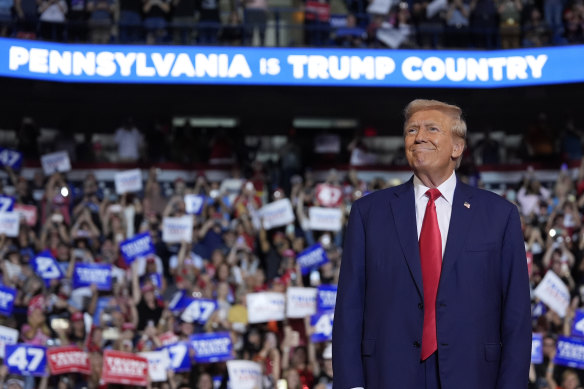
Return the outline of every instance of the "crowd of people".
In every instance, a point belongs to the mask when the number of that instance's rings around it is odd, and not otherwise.
[[[103,43],[116,42],[127,43],[200,44],[249,45],[253,43],[262,45],[266,43],[266,30],[270,19],[289,27],[290,40],[286,42],[275,42],[275,45],[339,46],[344,47],[437,48],[501,48],[532,47],[584,43],[584,5],[581,0],[418,0],[396,1],[378,0],[367,2],[360,0],[345,0],[340,7],[331,5],[331,1],[306,0],[300,4],[292,3],[288,9],[271,7],[267,0],[231,1],[225,4],[214,0],[4,0],[0,4],[0,35],[58,41]],[[303,25],[303,34],[297,35],[298,25]],[[255,31],[259,37],[254,40]]]

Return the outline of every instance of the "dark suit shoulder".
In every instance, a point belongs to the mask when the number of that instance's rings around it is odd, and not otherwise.
[[[366,210],[372,207],[376,207],[382,204],[387,204],[391,196],[395,195],[394,194],[403,192],[407,188],[404,186],[408,184],[407,181],[406,183],[396,186],[384,189],[378,190],[360,198],[353,203],[353,206],[357,205],[360,210]]]
[[[472,193],[473,200],[478,200],[490,208],[494,210],[499,210],[508,212],[514,208],[517,208],[517,206],[498,194],[488,190],[472,187],[466,184],[459,182],[460,185],[464,185],[469,192]]]

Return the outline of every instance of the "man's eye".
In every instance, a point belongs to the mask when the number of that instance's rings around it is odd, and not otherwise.
[[[415,128],[411,128],[407,130],[408,135],[409,134],[412,134],[416,132],[416,129]]]
[[[438,132],[440,130],[436,127],[430,127],[430,131],[434,132]]]

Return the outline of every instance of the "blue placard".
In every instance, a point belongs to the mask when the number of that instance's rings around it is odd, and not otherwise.
[[[109,304],[112,299],[112,297],[100,297],[98,298],[93,318],[93,323],[94,325],[98,325],[102,324],[100,322],[101,314],[103,311]]]
[[[532,319],[536,319],[542,316],[547,312],[547,308],[543,302],[539,301],[538,302],[533,308],[532,311]]]
[[[565,83],[579,83],[584,81],[584,45],[482,51],[460,50],[436,50],[342,49],[304,48],[202,47],[198,46],[151,46],[66,44],[2,38],[0,42],[0,77],[9,77],[68,82],[195,84],[330,86],[343,86],[473,88],[513,87]]]
[[[317,292],[317,310],[319,311],[330,310],[334,310],[336,302],[337,289],[337,285],[319,285]]]
[[[560,336],[557,342],[557,348],[556,355],[553,363],[579,369],[584,369],[584,340],[562,336]]]
[[[11,316],[13,308],[14,300],[17,292],[16,289],[11,288],[6,286],[0,285],[0,314],[7,316]]]
[[[575,311],[575,315],[573,321],[571,332],[571,335],[574,337],[584,338],[584,310],[579,309]]]
[[[539,364],[543,363],[543,338],[542,334],[537,333],[533,333],[532,336],[531,360],[531,363],[535,364]]]
[[[168,307],[173,313],[177,313],[181,311],[187,307],[191,303],[193,299],[187,296],[185,291],[181,290],[174,294],[168,305]]]
[[[186,195],[184,198],[186,211],[191,214],[200,215],[203,209],[207,198],[203,195],[197,195],[191,194],[193,195]],[[210,204],[212,204],[212,200],[213,199],[209,198]]]
[[[18,152],[19,151],[12,150],[5,148],[0,147],[0,166],[5,166],[10,167],[13,169],[19,169],[22,164],[22,153]]]
[[[232,359],[232,343],[230,335],[228,332],[223,332],[219,333],[213,333],[195,334],[190,337],[190,343],[194,350],[194,360],[198,363],[209,363],[225,361]]]
[[[184,341],[182,342],[178,342],[174,344],[168,345],[163,347],[163,349],[167,349],[169,354],[170,360],[170,367],[173,371],[178,372],[185,372],[190,371],[191,367],[191,359],[189,354],[190,346],[189,342]]]
[[[15,200],[13,197],[2,195],[0,195],[0,212],[9,212],[13,211]]]
[[[145,256],[155,252],[151,237],[149,232],[145,232],[135,236],[120,243],[120,250],[125,261],[129,265],[138,257]]]
[[[152,282],[153,286],[159,290],[162,288],[162,278],[160,274],[156,273],[152,273],[144,276],[140,283],[140,286],[143,287],[146,281],[146,280],[150,280]]]
[[[40,376],[45,376],[47,371],[46,348],[41,346],[36,346],[25,344],[17,344],[15,345],[6,345],[4,362],[8,368],[8,372],[12,374]]]
[[[310,322],[314,329],[314,331],[311,336],[311,341],[316,343],[328,341],[332,340],[332,334],[334,315],[334,311],[329,311],[319,312],[311,317],[311,321]]]
[[[89,286],[92,284],[96,284],[98,290],[109,291],[112,287],[112,282],[111,265],[107,264],[85,264],[79,263],[75,265],[73,276],[73,287],[76,288]]]
[[[296,259],[301,268],[302,275],[306,275],[313,269],[318,268],[329,261],[329,260],[323,247],[318,243],[317,243],[300,253]]]
[[[32,266],[34,270],[44,281],[47,286],[49,286],[52,280],[56,279],[58,280],[64,277],[64,275],[58,263],[48,250],[45,250],[37,255],[31,262]]]
[[[207,321],[213,312],[217,309],[218,305],[216,300],[196,298],[197,299],[189,299],[188,303],[185,308],[181,315],[181,319],[188,322],[195,322],[204,325]]]

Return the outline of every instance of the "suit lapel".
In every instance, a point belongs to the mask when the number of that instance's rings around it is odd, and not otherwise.
[[[472,208],[472,192],[470,187],[462,182],[457,178],[457,182],[454,194],[452,208],[451,218],[448,232],[448,236],[444,254],[441,275],[439,290],[441,285],[445,282],[456,261],[459,260],[462,251],[465,245],[468,234],[471,228],[472,217],[476,206]]]
[[[411,275],[421,297],[423,295],[421,267],[416,225],[415,201],[414,192],[413,179],[411,179],[397,190],[393,194],[390,198],[390,202],[394,217],[395,226],[402,250]]]

